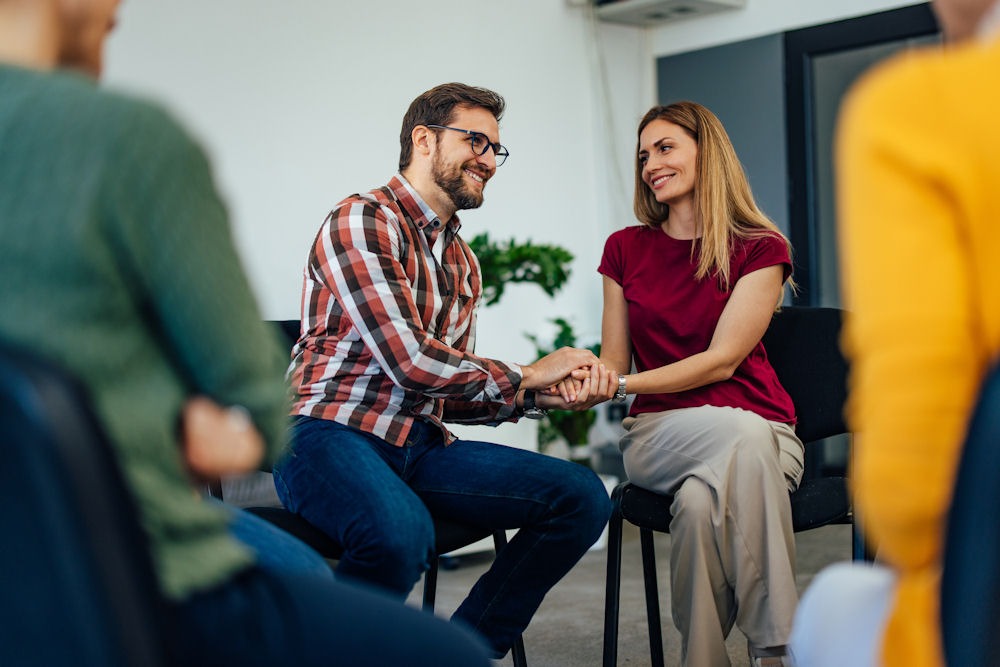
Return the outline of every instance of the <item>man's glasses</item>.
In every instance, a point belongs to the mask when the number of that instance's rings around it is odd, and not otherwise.
[[[426,126],[431,128],[451,130],[464,133],[468,135],[468,139],[475,154],[480,155],[485,155],[488,150],[492,147],[495,157],[497,167],[501,166],[509,155],[508,149],[500,144],[491,142],[485,134],[474,131],[453,127],[430,124]]]

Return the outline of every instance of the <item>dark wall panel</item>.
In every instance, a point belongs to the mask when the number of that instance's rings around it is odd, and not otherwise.
[[[746,171],[759,206],[788,234],[786,134],[785,119],[783,40],[780,34],[753,39],[661,58],[657,62],[658,98],[664,104],[682,100],[691,100],[705,105],[718,116],[726,128]]]

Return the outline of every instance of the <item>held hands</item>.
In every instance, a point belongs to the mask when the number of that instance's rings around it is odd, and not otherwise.
[[[545,409],[557,409],[583,411],[609,399],[613,396],[617,387],[617,374],[609,371],[605,365],[599,361],[585,369],[577,369],[561,382],[538,393],[536,400],[538,406]],[[567,394],[574,398],[567,400]]]
[[[547,390],[554,388],[564,401],[571,403],[577,399],[576,393],[581,390],[584,379],[590,376],[590,368],[599,363],[598,358],[589,350],[567,347],[563,347],[543,357],[532,364],[522,367],[523,374],[521,387],[526,389]]]
[[[245,411],[238,407],[224,407],[205,397],[198,396],[188,400],[182,409],[181,420],[182,447],[185,460],[192,474],[201,479],[215,479],[225,475],[246,473],[255,470],[262,459],[264,451],[263,440]]]

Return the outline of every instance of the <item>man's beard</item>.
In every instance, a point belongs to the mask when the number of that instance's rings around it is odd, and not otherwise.
[[[435,184],[443,190],[451,200],[456,210],[465,210],[477,208],[483,204],[483,195],[481,191],[477,192],[470,190],[463,178],[464,167],[460,164],[450,171],[445,164],[440,153],[435,155],[432,167],[432,174]]]

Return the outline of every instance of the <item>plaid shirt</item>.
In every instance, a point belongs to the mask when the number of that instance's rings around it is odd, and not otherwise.
[[[302,331],[293,351],[289,375],[296,398],[291,414],[333,420],[373,434],[402,447],[416,418],[438,424],[448,441],[453,438],[442,422],[495,423],[514,417],[514,397],[522,377],[520,368],[474,355],[476,310],[482,293],[478,262],[468,245],[457,235],[461,224],[456,216],[446,226],[400,174],[384,187],[343,200],[327,217],[313,244],[304,273],[302,300]],[[431,250],[435,241],[444,245],[440,264]]]

